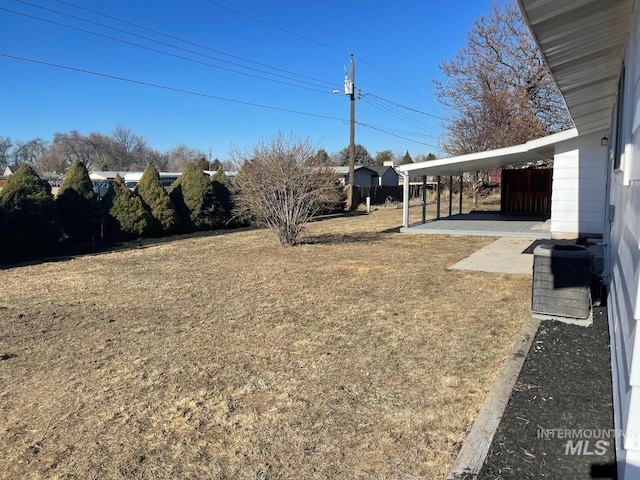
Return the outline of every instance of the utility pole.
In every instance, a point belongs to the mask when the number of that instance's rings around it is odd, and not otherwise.
[[[351,81],[345,80],[345,93],[350,94],[350,133],[349,156],[349,184],[353,187],[355,183],[355,66],[353,53],[351,53]]]

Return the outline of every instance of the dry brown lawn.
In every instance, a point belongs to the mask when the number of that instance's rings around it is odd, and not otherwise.
[[[176,239],[170,242],[68,260],[0,270],[0,477],[10,479],[24,478],[363,479],[436,479],[445,477],[498,370],[529,313],[530,277],[447,270],[452,264],[492,241],[488,238],[403,235],[393,231],[401,222],[401,209],[380,209],[367,216],[332,219],[310,224],[301,246],[282,248],[268,230],[254,230]]]

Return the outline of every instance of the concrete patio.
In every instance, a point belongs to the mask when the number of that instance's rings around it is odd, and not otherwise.
[[[550,239],[550,220],[537,217],[510,215],[506,215],[499,212],[473,212],[465,214],[460,214],[411,225],[406,228],[401,228],[401,233],[420,234],[469,235],[483,236],[512,237],[539,239]]]

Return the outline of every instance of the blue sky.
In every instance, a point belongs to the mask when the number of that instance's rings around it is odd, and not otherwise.
[[[442,77],[438,64],[451,59],[466,44],[467,34],[475,19],[491,10],[492,0],[354,0],[350,1],[266,0],[3,0],[0,6],[0,136],[26,141],[37,136],[50,141],[56,132],[109,133],[119,124],[144,137],[150,146],[163,152],[181,143],[225,160],[231,148],[243,149],[280,132],[306,138],[333,154],[349,144],[349,98],[343,94],[343,80],[352,52],[356,63],[356,87],[362,96],[356,103],[356,121],[365,124],[356,127],[356,142],[365,146],[372,156],[382,150],[413,154],[439,153],[438,140],[445,112],[434,96],[433,79]]]

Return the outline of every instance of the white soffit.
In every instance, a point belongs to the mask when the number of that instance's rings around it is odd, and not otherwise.
[[[522,11],[562,93],[576,127],[581,135],[608,130],[616,94],[633,7],[633,0],[518,0]]]

